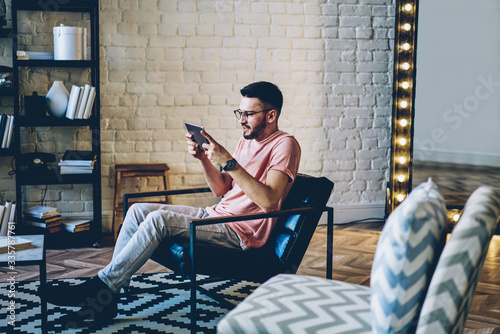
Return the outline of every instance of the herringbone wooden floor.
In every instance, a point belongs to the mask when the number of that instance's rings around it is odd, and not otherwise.
[[[482,185],[488,185],[494,187],[500,188],[500,167],[482,166],[436,162],[413,161],[413,188],[421,183],[427,181],[430,176],[439,188],[445,199],[447,207],[463,207],[472,192]]]
[[[369,286],[370,272],[373,258],[382,225],[366,223],[347,226],[336,226],[334,233],[334,266],[333,279]],[[500,235],[493,238],[476,292],[466,326],[466,333],[484,334],[500,333]],[[98,270],[108,263],[112,256],[112,246],[98,248],[86,248],[55,250],[47,250],[47,271],[49,279],[95,276]],[[326,226],[320,226],[317,230],[299,269],[298,274],[325,277],[326,259]],[[17,267],[16,281],[38,280],[38,269],[34,267]],[[169,270],[149,260],[138,272],[163,272]],[[5,282],[9,276],[4,268],[0,268],[0,281]]]

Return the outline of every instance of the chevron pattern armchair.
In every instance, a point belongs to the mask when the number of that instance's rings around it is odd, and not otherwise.
[[[273,277],[258,288],[219,322],[217,329],[218,333],[367,333],[462,333],[464,325],[485,257],[500,211],[500,191],[483,186],[471,194],[461,218],[446,245],[446,214],[444,201],[437,187],[430,180],[413,190],[408,197],[389,217],[381,234],[377,247],[371,273],[371,287],[315,277],[283,274]]]

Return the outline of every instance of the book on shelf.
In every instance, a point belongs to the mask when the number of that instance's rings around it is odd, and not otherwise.
[[[6,129],[6,133],[4,134],[5,140],[5,146],[1,146],[4,148],[10,148],[11,143],[13,134],[14,122],[14,117],[13,115],[9,115],[10,121],[8,124],[8,128]]]
[[[91,111],[95,98],[95,87],[87,84],[84,86],[79,86],[73,85],[71,90],[66,111],[66,118],[71,119],[89,119]]]
[[[82,231],[86,231],[90,230],[90,220],[86,219],[74,219],[64,218],[63,220],[62,218],[62,223],[65,227],[66,231],[73,233],[81,232]]]
[[[62,158],[63,161],[68,160],[78,161],[78,160],[82,161],[95,160],[97,157],[97,155],[91,151],[83,150],[66,150]]]
[[[91,87],[90,90],[87,102],[84,113],[83,118],[83,119],[87,119],[90,117],[92,109],[96,94],[95,87]]]
[[[13,202],[11,206],[11,210],[10,215],[9,222],[14,222],[16,221],[15,216],[16,218],[16,203]]]
[[[81,87],[75,86],[77,85],[72,85],[69,98],[68,103],[66,110],[66,118],[73,119],[75,115],[78,102],[81,92]]]
[[[64,228],[63,224],[58,224],[58,225],[50,227],[45,228],[45,232],[46,231],[50,234],[56,233],[64,230]]]
[[[80,91],[78,95],[78,100],[76,104],[76,107],[74,113],[74,119],[77,119],[79,109],[82,103],[83,99],[83,97],[84,87],[79,87]]]
[[[2,139],[1,143],[1,147],[4,148],[8,148],[7,143],[8,143],[9,135],[9,134],[12,130],[11,131],[11,126],[13,123],[13,116],[9,115],[4,115],[4,118],[8,118],[7,119],[5,123],[5,127],[4,131],[3,136],[0,137]]]
[[[3,147],[3,145],[5,134],[8,130],[6,132],[7,126],[7,124],[9,119],[8,115],[0,115],[0,147],[4,148]]]
[[[17,49],[16,55],[18,60],[29,60],[30,58],[26,51],[18,50]]]
[[[93,167],[95,161],[93,160],[60,160],[58,164],[59,166],[66,167]]]
[[[63,174],[92,174],[93,172],[93,167],[72,166],[61,166],[60,169],[60,173]]]
[[[57,208],[53,207],[45,206],[34,206],[24,210],[23,212],[25,216],[29,216],[39,218],[47,218],[59,215]]]
[[[0,205],[0,236],[2,235],[1,232],[3,225],[2,220],[3,222],[3,216],[5,212],[5,207],[4,205]]]
[[[44,228],[51,228],[56,226],[61,225],[61,220],[59,216],[59,219],[55,221],[49,222],[33,221],[26,219],[23,220],[23,224]]]
[[[5,236],[1,236],[3,237],[0,237],[0,253],[8,252],[10,250],[14,250],[16,251],[24,249],[26,249],[34,247],[31,240],[24,238],[16,236],[15,235],[14,240],[13,244],[11,240],[9,243],[9,238]],[[10,245],[10,249],[9,248]]]
[[[83,89],[81,97],[81,101],[78,108],[78,111],[75,118],[79,119],[83,119],[84,114],[86,106],[86,105],[88,102],[89,94],[91,86],[87,84],[83,87]]]
[[[7,235],[8,225],[10,221],[11,216],[12,206],[13,202],[7,201],[3,204],[5,205],[0,205],[0,236],[5,236]],[[15,211],[15,207],[14,205],[14,209]]]
[[[53,216],[45,218],[39,218],[27,215],[25,215],[23,220],[26,221],[36,222],[47,223],[56,222],[61,220],[61,215],[59,214]]]
[[[61,216],[58,212],[57,214],[49,217],[43,218],[39,218],[28,215],[24,215],[23,220],[23,225],[31,226],[45,229],[49,233],[54,233],[60,231],[64,229],[61,220]]]

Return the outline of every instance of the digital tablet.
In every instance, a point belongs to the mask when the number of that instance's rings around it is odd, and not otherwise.
[[[205,129],[202,126],[194,124],[188,122],[184,122],[188,132],[193,136],[192,139],[201,147],[203,143],[209,143],[207,139],[200,133],[200,131]]]

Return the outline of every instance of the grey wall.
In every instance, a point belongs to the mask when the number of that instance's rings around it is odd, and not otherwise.
[[[493,0],[470,1],[460,0],[420,0],[417,51],[417,68],[415,114],[415,160],[423,160],[500,166],[500,2]]]

